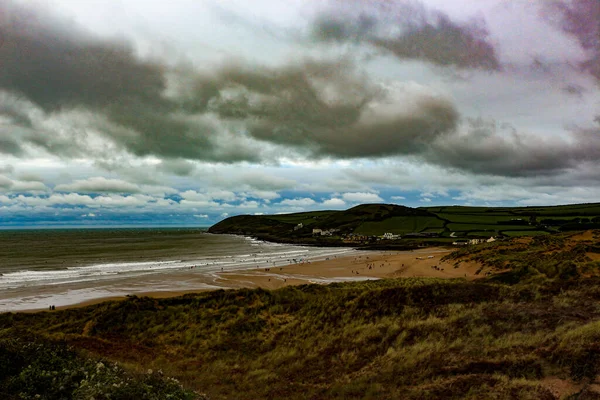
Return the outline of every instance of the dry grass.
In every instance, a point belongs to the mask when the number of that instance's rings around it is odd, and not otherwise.
[[[223,290],[164,299],[136,298],[56,312],[0,315],[0,339],[33,335],[54,341],[63,341],[93,357],[103,357],[123,364],[129,371],[162,370],[188,387],[208,394],[213,399],[285,398],[290,399],[371,399],[392,398],[419,399],[553,399],[573,394],[574,398],[596,398],[594,381],[600,370],[600,278],[579,273],[587,264],[585,253],[594,252],[598,243],[583,242],[568,238],[535,238],[529,243],[502,244],[453,255],[457,259],[477,258],[481,263],[509,262],[522,279],[507,285],[496,278],[468,282],[460,279],[410,278],[337,284],[292,286],[273,291],[258,289]]]

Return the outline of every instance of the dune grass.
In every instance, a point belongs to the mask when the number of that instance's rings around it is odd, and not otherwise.
[[[63,342],[94,356],[118,362],[135,373],[160,370],[183,383],[187,388],[205,392],[213,399],[302,398],[472,398],[554,398],[540,382],[547,375],[575,381],[593,378],[598,371],[600,309],[597,304],[600,292],[597,280],[555,282],[510,286],[494,283],[414,278],[354,283],[289,287],[275,291],[251,290],[220,291],[169,299],[136,298],[54,313],[24,314],[4,314],[0,316],[0,338],[36,335],[46,340]]]
[[[477,260],[486,265],[508,268],[508,273],[473,282],[427,278],[413,278],[288,287],[273,291],[258,289],[222,290],[167,299],[139,298],[108,302],[78,309],[30,314],[0,314],[0,347],[24,337],[49,345],[72,346],[75,356],[56,355],[57,382],[65,380],[62,358],[78,357],[84,365],[95,365],[101,357],[107,363],[117,363],[132,379],[135,390],[145,390],[149,368],[176,379],[186,388],[168,387],[180,396],[200,396],[190,390],[205,393],[210,399],[388,399],[557,399],[545,382],[550,378],[562,382],[576,398],[595,399],[591,384],[600,372],[600,288],[599,267],[587,257],[600,249],[598,241],[574,242],[564,235],[539,237],[510,244],[498,243],[460,249],[448,258],[459,261]],[[25,379],[31,368],[26,361],[10,371],[11,378],[0,383],[5,391],[14,388],[15,379]],[[7,398],[26,398],[13,391]],[[47,381],[48,386],[59,390],[52,379]],[[24,387],[37,386],[25,380]],[[35,373],[52,370],[47,366]]]

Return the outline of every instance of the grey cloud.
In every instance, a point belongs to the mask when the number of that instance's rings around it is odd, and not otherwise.
[[[270,175],[258,172],[246,172],[239,179],[239,184],[244,184],[254,189],[271,191],[275,191],[294,188],[296,185],[296,181],[278,176]]]
[[[543,145],[539,142],[534,145],[533,141],[528,137],[517,133],[513,127],[499,124],[492,120],[474,119],[469,121],[465,131],[442,136],[423,156],[428,160],[435,163],[477,173],[484,173],[515,176],[542,173],[548,173],[568,167],[569,160],[557,156],[560,152],[561,146],[547,142]]]
[[[4,93],[0,93],[0,116],[6,117],[10,120],[11,124],[27,128],[31,128],[33,124],[31,119],[27,113],[23,111],[22,105],[17,104],[16,102]]]
[[[396,155],[403,155],[419,152],[421,147],[427,145],[431,138],[455,128],[458,118],[458,113],[450,103],[434,99],[426,99],[421,105],[419,112],[412,114],[400,114],[392,118],[366,123],[359,122],[354,110],[347,110],[348,120],[337,119],[338,124],[334,125],[330,122],[308,121],[297,120],[292,124],[283,125],[264,122],[253,127],[251,132],[257,138],[281,144],[301,146],[311,150],[316,155],[346,158],[363,157],[382,157]],[[315,109],[316,113],[327,114],[327,107],[321,110]]]
[[[18,177],[19,180],[27,182],[42,182],[45,180],[39,176],[35,174],[29,173],[25,173],[23,174],[19,174]]]
[[[13,165],[9,164],[5,164],[4,166],[0,166],[0,174],[11,174],[13,173],[15,169]]]
[[[575,84],[567,84],[563,89],[564,92],[570,95],[571,95],[582,98],[584,92],[586,91],[585,88],[579,85]]]
[[[337,7],[329,13],[320,16],[313,25],[313,36],[317,41],[361,43],[367,44],[401,59],[412,59],[425,61],[436,65],[497,71],[502,69],[494,47],[490,42],[484,22],[473,22],[461,24],[454,22],[445,14],[439,11],[429,11],[417,3],[401,2],[395,3],[380,1],[375,1],[369,10],[352,11],[341,5],[342,11]],[[354,8],[356,2],[350,2],[350,7]]]
[[[4,189],[8,189],[12,187],[13,185],[13,181],[5,176],[1,175],[0,176],[0,188]]]
[[[179,159],[164,159],[157,167],[157,169],[164,172],[174,174],[180,176],[190,176],[196,169],[195,165],[187,160]]]
[[[520,133],[510,125],[500,124],[493,120],[470,119],[465,130],[453,132],[439,137],[426,152],[421,155],[427,161],[435,164],[481,174],[520,177],[565,173],[584,163],[596,163],[600,157],[600,127],[578,128],[572,130],[569,141],[551,137],[547,138]]]
[[[24,151],[21,145],[12,135],[12,128],[10,131],[8,128],[0,126],[0,154],[6,154],[16,156],[23,155]]]
[[[241,122],[252,138],[278,145],[295,148],[310,156],[347,158],[364,157],[379,157],[412,153],[442,133],[455,129],[459,116],[453,104],[445,99],[430,95],[422,88],[409,95],[405,102],[414,103],[412,108],[395,99],[394,88],[385,88],[375,85],[359,74],[350,61],[318,62],[307,60],[302,63],[278,69],[262,68],[251,69],[238,65],[222,68],[219,74],[210,78],[208,86],[218,88],[217,94],[207,102],[207,109],[225,120]]]
[[[109,179],[102,177],[96,177],[83,180],[77,180],[69,184],[60,184],[53,189],[58,192],[68,192],[91,193],[140,193],[141,191],[140,186],[118,179]]]
[[[244,148],[228,149],[229,144],[219,140],[218,132],[208,123],[194,119],[188,110],[180,107],[180,101],[166,96],[168,67],[157,61],[139,59],[131,46],[124,42],[101,40],[92,37],[71,24],[48,15],[42,11],[25,8],[22,4],[8,0],[0,0],[0,13],[6,20],[0,27],[4,42],[0,49],[1,68],[0,73],[0,88],[11,93],[23,96],[49,115],[83,108],[107,119],[106,124],[95,121],[97,130],[127,151],[139,156],[154,155],[169,157],[182,157],[227,162],[256,159],[256,153]],[[69,143],[59,142],[52,137],[54,133],[42,130],[23,138],[33,146],[40,147],[51,153],[67,157],[79,156],[81,150],[92,151]],[[0,101],[0,114],[8,115],[14,123],[6,129],[13,131],[19,126],[31,126],[31,121],[8,106],[6,101]],[[24,152],[22,144],[6,138],[11,134],[0,133],[0,151],[20,156]],[[82,134],[76,131],[71,137]]]
[[[65,107],[84,106],[94,108],[102,108],[113,103],[115,99],[132,98],[160,104],[165,86],[161,66],[150,62],[137,60],[132,49],[124,43],[106,42],[93,39],[70,24],[32,10],[23,8],[20,4],[7,0],[1,0],[0,9],[9,19],[1,28],[5,39],[0,51],[4,65],[0,74],[0,86],[4,88],[24,95],[47,111],[55,111]]]
[[[595,128],[574,129],[571,140],[542,140],[490,121],[472,120],[462,129],[456,105],[423,86],[386,87],[374,84],[348,59],[322,61],[307,59],[279,67],[252,66],[242,62],[228,62],[210,72],[182,66],[173,69],[157,61],[140,59],[127,44],[91,38],[70,25],[6,0],[0,0],[0,14],[11,15],[10,23],[0,26],[5,41],[0,50],[3,67],[0,71],[0,89],[27,98],[51,123],[44,125],[6,96],[0,98],[0,114],[11,123],[0,122],[0,153],[22,156],[31,145],[64,157],[95,156],[97,165],[118,171],[129,168],[119,157],[128,158],[126,153],[165,159],[157,168],[184,177],[194,170],[187,160],[227,162],[276,160],[290,154],[316,158],[346,158],[407,156],[432,164],[478,173],[512,176],[548,174],[574,168],[582,162],[596,163],[600,150]],[[315,34],[319,41],[366,43],[404,59],[417,59],[444,66],[496,70],[501,67],[482,23],[459,24],[440,13],[409,3],[375,2],[374,12],[342,13],[340,17],[325,17],[316,23]],[[278,190],[294,188],[296,181],[248,175],[242,183],[259,190]],[[599,53],[593,37],[565,25],[564,29],[578,38],[591,55],[587,67],[594,75]],[[88,139],[100,135],[110,140],[110,146],[92,149]],[[140,173],[136,181],[150,182],[153,177]],[[572,4],[596,4],[580,0]]]
[[[44,192],[48,189],[42,182],[36,181],[13,180],[5,176],[0,175],[0,191],[17,192]]]
[[[28,10],[9,0],[0,0],[0,10],[9,12],[11,22],[1,27],[5,40],[0,56],[7,61],[0,72],[0,88],[24,96],[49,117],[55,118],[59,124],[36,125],[15,139],[19,128],[13,124],[0,132],[0,151],[22,156],[26,144],[66,158],[94,155],[97,159],[110,159],[120,150],[142,157],[154,155],[163,158],[226,162],[275,160],[290,149],[310,157],[381,157],[416,152],[438,135],[455,128],[459,115],[450,101],[419,93],[410,101],[418,105],[409,111],[399,109],[382,116],[377,114],[380,108],[389,108],[390,96],[385,90],[371,82],[347,59],[328,61],[305,60],[276,68],[249,66],[242,63],[228,63],[212,73],[201,74],[190,68],[168,68],[158,62],[139,59],[127,44],[94,39],[64,21],[58,21],[40,12]],[[91,130],[109,139],[113,145],[99,149],[90,147]]]
[[[600,80],[600,2],[597,0],[576,0],[566,1],[552,0],[544,4],[552,17],[550,21],[558,26],[566,33],[576,38],[583,49],[588,52],[588,59],[580,64],[580,68]]]

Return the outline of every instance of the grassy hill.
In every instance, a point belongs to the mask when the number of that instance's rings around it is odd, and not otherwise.
[[[208,233],[221,233],[251,235],[266,240],[305,243],[320,243],[335,244],[341,235],[353,233],[367,235],[391,231],[395,233],[408,233],[424,227],[435,226],[441,227],[444,223],[436,215],[424,210],[395,205],[383,204],[367,204],[354,207],[344,211],[326,211],[308,212],[280,215],[245,215],[230,217],[210,227]],[[312,232],[313,228],[328,230],[333,229],[339,230],[333,238],[313,237]],[[300,230],[293,229],[299,224],[304,225]]]
[[[499,235],[512,236],[534,236],[574,230],[595,229],[600,228],[600,203],[539,207],[477,207],[455,206],[413,208],[389,204],[370,204],[360,205],[344,211],[324,211],[308,212],[280,215],[246,215],[230,217],[216,224],[208,230],[212,233],[225,233],[251,235],[267,240],[302,243],[329,244],[341,244],[340,237],[349,234],[379,236],[387,232],[402,235],[413,233],[422,233],[435,234],[441,238],[474,237],[486,238]],[[312,228],[340,230],[332,237],[313,237]],[[293,229],[299,224],[304,226],[300,229]]]

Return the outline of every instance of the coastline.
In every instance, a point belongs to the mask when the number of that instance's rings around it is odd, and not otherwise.
[[[262,267],[254,269],[236,269],[204,275],[193,271],[175,274],[162,277],[164,281],[165,289],[148,291],[140,290],[130,294],[106,294],[93,298],[58,306],[56,310],[78,308],[110,301],[118,301],[126,299],[130,296],[161,298],[176,297],[191,293],[198,293],[210,290],[250,288],[262,288],[272,290],[294,285],[311,284],[322,284],[375,279],[409,277],[463,278],[471,281],[484,276],[475,273],[480,269],[480,265],[473,263],[465,264],[455,267],[452,262],[443,262],[439,260],[445,255],[451,253],[452,249],[436,247],[409,251],[362,251],[357,254],[329,257],[323,260],[284,265],[267,268]],[[29,308],[11,312],[40,312],[49,311],[45,308]]]

